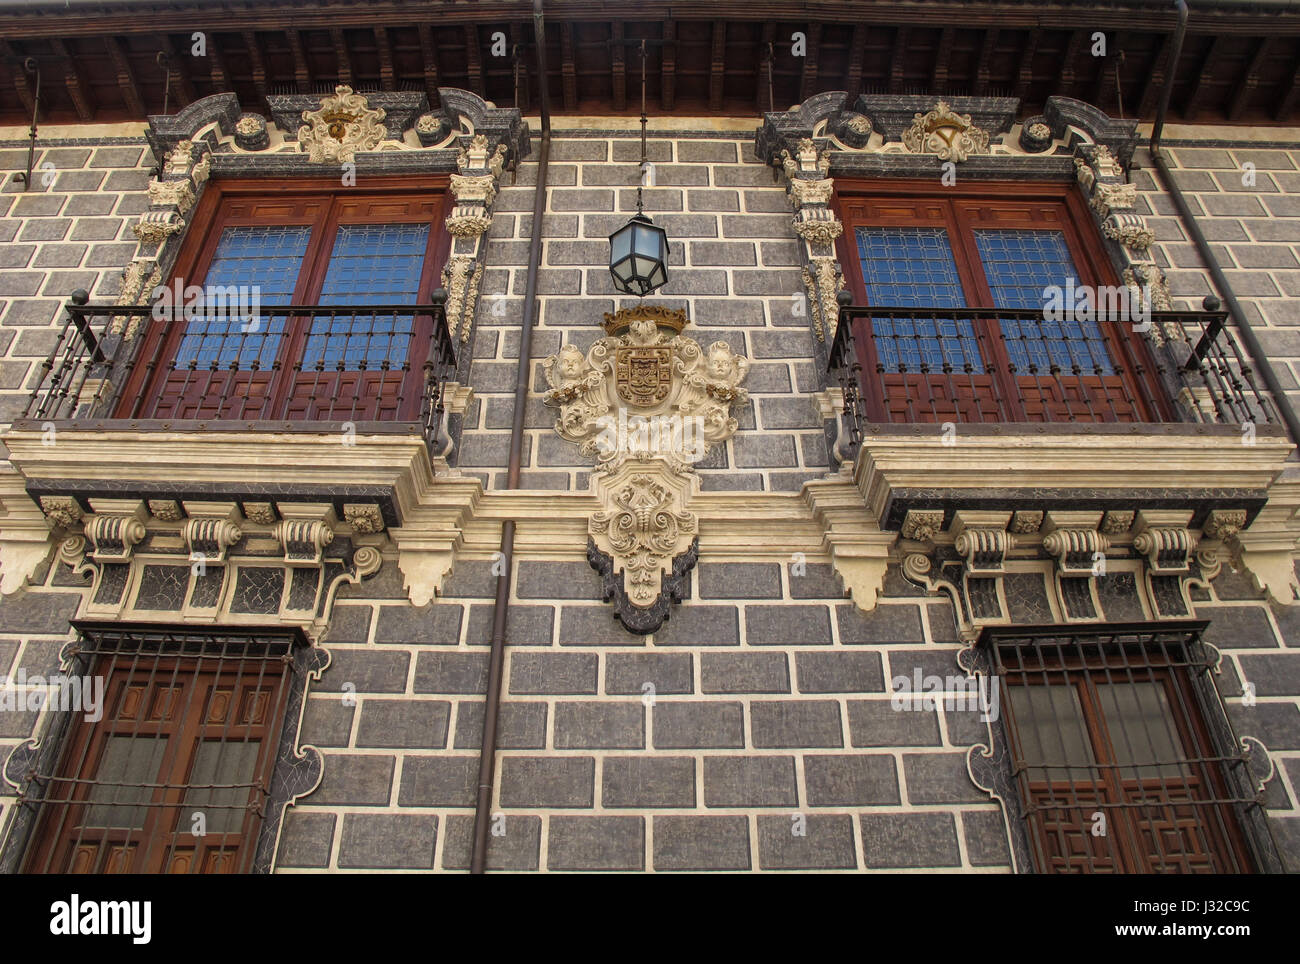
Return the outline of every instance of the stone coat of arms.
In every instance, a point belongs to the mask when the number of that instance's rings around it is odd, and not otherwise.
[[[639,633],[654,632],[668,615],[671,599],[680,598],[682,576],[693,566],[697,549],[697,519],[685,506],[699,483],[692,464],[735,433],[738,424],[730,409],[749,400],[741,384],[751,364],[721,340],[704,348],[681,332],[687,322],[684,313],[649,304],[605,315],[607,336],[597,340],[585,353],[570,344],[544,362],[549,388],[545,403],[558,410],[555,431],[597,462],[591,484],[603,507],[589,519],[588,559],[605,575],[607,591],[616,601],[616,612],[626,628]]]

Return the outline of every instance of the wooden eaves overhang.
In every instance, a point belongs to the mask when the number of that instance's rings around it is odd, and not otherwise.
[[[1040,113],[1048,95],[1082,99],[1114,115],[1150,119],[1168,73],[1175,9],[1169,0],[1117,0],[1107,3],[856,0],[744,0],[614,3],[585,0],[552,0],[546,5],[549,91],[556,112],[633,115],[638,111],[636,43],[648,40],[648,85],[655,114],[742,116],[798,104],[817,91],[1018,97],[1024,117]],[[24,125],[29,121],[36,84],[22,64],[33,57],[41,68],[41,123],[136,121],[217,92],[234,91],[249,110],[264,110],[266,95],[331,91],[339,83],[361,90],[425,90],[436,109],[438,86],[466,88],[502,106],[537,109],[530,0],[202,0],[0,0],[0,124]],[[1186,41],[1175,69],[1171,120],[1262,124],[1294,122],[1300,95],[1300,4],[1280,0],[1194,1]],[[1097,33],[1105,35],[1105,55],[1095,54]]]

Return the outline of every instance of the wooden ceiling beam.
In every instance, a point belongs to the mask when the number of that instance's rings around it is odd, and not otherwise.
[[[1300,98],[1300,67],[1297,67],[1291,78],[1289,86],[1278,102],[1278,106],[1274,116],[1275,120],[1281,122],[1287,120],[1295,109]]]
[[[1012,96],[1023,100],[1033,80],[1033,61],[1038,45],[1041,40],[1041,30],[1037,28],[1030,30],[1021,49],[1021,58],[1017,73],[1017,77]]]
[[[1192,122],[1199,111],[1205,96],[1213,82],[1217,69],[1220,65],[1219,60],[1223,39],[1222,35],[1216,35],[1202,63],[1191,93],[1183,106],[1182,115],[1185,122]]]
[[[896,31],[889,76],[889,94],[899,94],[903,93],[905,75],[905,61],[909,28],[905,25],[899,25]]]
[[[611,49],[611,88],[613,107],[614,111],[624,111],[627,106],[626,51],[623,44],[624,38],[623,21],[615,21],[610,23]],[[640,54],[638,49],[635,54],[639,68],[639,60]]]
[[[164,78],[170,78],[171,87],[174,92],[181,107],[187,106],[198,99],[185,67],[184,58],[178,56],[168,36],[163,34],[160,39],[160,50],[166,59],[167,65],[164,69]]]
[[[148,115],[125,50],[118,37],[110,35],[105,38],[107,49],[116,70],[117,82],[129,111],[138,118]]]
[[[932,93],[943,94],[947,92],[950,60],[955,31],[952,27],[944,27],[941,32],[940,38],[936,51],[931,77],[930,89]]]
[[[848,95],[846,103],[852,105],[862,91],[862,80],[867,38],[867,25],[858,22],[854,26],[850,44],[850,54],[845,83],[845,89]]]
[[[24,55],[17,52],[7,40],[0,38],[0,61],[11,74],[15,89],[25,108],[26,113],[30,116],[35,104],[35,100],[31,86],[28,82],[26,72],[23,66]]]
[[[298,30],[285,30],[285,37],[291,49],[294,65],[294,75],[296,88],[299,94],[310,94],[312,81],[301,34]]]
[[[1055,85],[1054,94],[1071,97],[1076,85],[1076,63],[1081,53],[1088,46],[1088,33],[1082,30],[1074,30],[1070,32],[1066,48],[1061,57],[1060,67]]]
[[[466,24],[463,30],[466,53],[467,69],[470,88],[473,92],[487,99],[479,42],[477,26],[473,24]]]
[[[562,81],[562,92],[564,109],[568,111],[577,110],[577,95],[575,50],[572,23],[565,21],[560,24],[561,65]]]
[[[1093,85],[1091,103],[1102,110],[1108,110],[1114,101],[1115,81],[1116,71],[1120,56],[1121,48],[1119,31],[1115,31],[1107,35],[1107,56],[1101,59],[1097,77]]]
[[[985,30],[981,45],[977,63],[974,90],[975,96],[986,96],[991,84],[991,63],[999,35],[999,30],[995,28],[990,28]]]
[[[384,90],[391,91],[396,90],[396,81],[391,46],[386,28],[381,26],[373,29],[379,65],[381,82]]]
[[[665,111],[671,111],[675,108],[676,22],[670,19],[665,21],[663,29],[663,35],[664,43],[661,56],[661,109]]]
[[[437,109],[440,104],[438,89],[440,85],[437,51],[433,38],[430,24],[421,23],[417,25],[417,33],[420,46],[425,90],[432,108]]]
[[[1154,111],[1157,99],[1171,71],[1169,61],[1172,56],[1173,44],[1173,33],[1164,35],[1158,52],[1148,73],[1148,79],[1144,87],[1135,113],[1137,117],[1149,116]]]
[[[806,47],[803,61],[800,84],[799,102],[801,103],[817,92],[817,84],[819,60],[819,48],[823,29],[823,25],[819,23],[809,23],[806,27]]]
[[[207,53],[210,80],[214,91],[218,93],[233,91],[233,87],[223,54],[220,49],[217,39],[218,35],[214,35],[208,38]]]
[[[75,59],[71,54],[63,40],[57,38],[51,41],[51,45],[57,57],[62,61],[65,85],[81,122],[90,122],[93,118],[93,111],[87,98],[85,83]]]
[[[249,63],[253,82],[259,96],[263,101],[268,95],[268,80],[264,60],[255,31],[244,31],[242,35]]]
[[[1272,37],[1263,37],[1257,42],[1253,56],[1245,66],[1242,78],[1236,86],[1236,92],[1228,109],[1228,120],[1237,121],[1244,113],[1259,84],[1260,73],[1267,59]]]
[[[330,34],[335,53],[338,78],[338,83],[354,87],[356,86],[352,62],[345,36],[341,28],[336,27],[330,29]]]
[[[725,59],[726,20],[714,20],[712,28],[712,40],[709,91],[709,109],[713,111],[721,111],[723,104]]]

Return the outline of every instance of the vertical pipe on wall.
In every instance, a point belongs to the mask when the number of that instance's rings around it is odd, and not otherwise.
[[[531,364],[531,342],[536,319],[537,280],[541,254],[543,216],[546,204],[546,185],[551,137],[545,42],[545,26],[541,0],[534,0],[533,14],[540,92],[541,132],[530,244],[520,338],[506,488],[519,488],[525,411]],[[485,870],[503,669],[506,630],[513,565],[512,559],[516,522],[511,518],[503,523],[499,558],[504,562],[497,580],[478,778],[471,867],[471,874],[481,874]]]

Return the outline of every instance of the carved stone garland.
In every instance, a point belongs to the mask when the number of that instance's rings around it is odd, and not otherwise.
[[[585,354],[571,345],[544,361],[549,386],[545,404],[559,410],[555,431],[597,462],[590,486],[603,507],[589,518],[588,560],[605,578],[607,600],[614,600],[616,616],[631,633],[654,633],[668,616],[671,603],[682,598],[685,574],[694,566],[698,550],[696,517],[686,507],[699,485],[692,464],[735,433],[738,424],[730,408],[748,401],[747,391],[739,387],[749,370],[749,360],[734,354],[726,342],[716,341],[705,350],[681,332],[687,322],[684,311],[643,304],[605,316],[607,336],[596,341]]]

